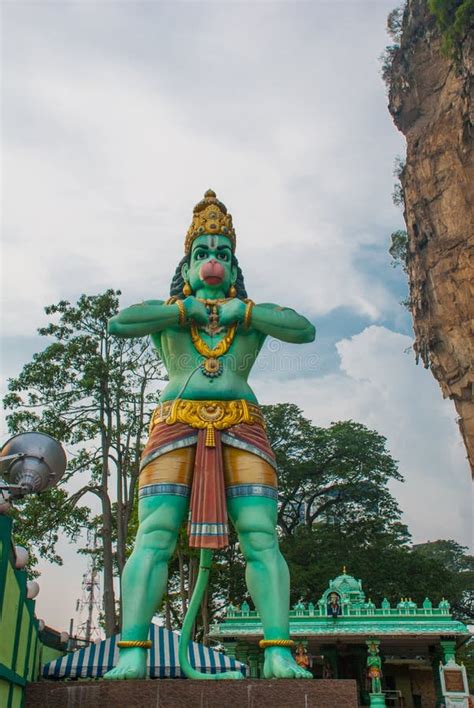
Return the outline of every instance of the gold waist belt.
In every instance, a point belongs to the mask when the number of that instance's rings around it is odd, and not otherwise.
[[[186,424],[198,429],[206,429],[206,435],[205,446],[210,447],[215,447],[215,430],[223,430],[241,423],[265,425],[263,416],[259,406],[243,399],[218,401],[177,399],[173,401],[167,401],[160,405],[153,413],[150,425],[150,433],[156,424],[163,422],[169,425],[179,422]]]

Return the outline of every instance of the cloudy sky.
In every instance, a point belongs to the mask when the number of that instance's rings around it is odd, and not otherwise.
[[[251,298],[295,307],[317,324],[317,342],[304,348],[269,344],[252,380],[261,403],[295,401],[317,425],[351,417],[383,433],[406,481],[392,486],[416,542],[451,537],[464,544],[470,543],[469,474],[452,404],[444,400],[431,374],[414,363],[410,317],[399,303],[407,295],[404,275],[389,264],[389,233],[404,224],[391,199],[394,157],[404,154],[404,142],[388,114],[378,58],[386,45],[385,20],[394,0],[310,2],[175,2],[143,1],[23,2],[2,3],[2,385],[45,343],[35,333],[44,320],[43,307],[62,298],[74,300],[82,293],[95,294],[111,286],[123,290],[123,306],[145,298],[166,296],[171,274],[180,258],[192,208],[208,187],[214,188],[233,214],[238,240],[238,254]],[[79,598],[84,560],[63,543],[64,568],[43,567],[37,610],[48,623],[64,630]]]

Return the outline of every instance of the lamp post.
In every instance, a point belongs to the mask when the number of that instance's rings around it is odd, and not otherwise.
[[[14,436],[5,443],[0,451],[0,475],[5,481],[0,481],[0,514],[8,512],[11,501],[33,493],[39,493],[56,485],[64,474],[67,462],[64,450],[60,443],[47,434],[36,432],[26,432]]]

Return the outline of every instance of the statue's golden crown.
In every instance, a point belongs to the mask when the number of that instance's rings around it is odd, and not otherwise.
[[[189,255],[194,239],[203,234],[213,234],[226,236],[230,239],[232,246],[232,251],[235,251],[236,243],[236,236],[232,221],[232,215],[227,213],[227,208],[222,202],[217,199],[216,193],[210,189],[205,192],[204,198],[193,208],[193,219],[191,225],[188,230],[185,241],[185,253]]]

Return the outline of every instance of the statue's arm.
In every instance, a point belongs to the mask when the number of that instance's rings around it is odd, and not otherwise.
[[[293,343],[308,343],[314,341],[316,332],[314,325],[305,317],[299,314],[292,309],[279,306],[275,304],[263,303],[254,306],[251,311],[250,326],[254,329],[265,335],[271,336],[282,341]]]
[[[179,307],[175,304],[166,305],[162,300],[150,300],[126,308],[110,319],[108,323],[108,330],[110,334],[125,338],[139,337],[154,334],[162,331],[168,327],[177,326],[179,322]]]

